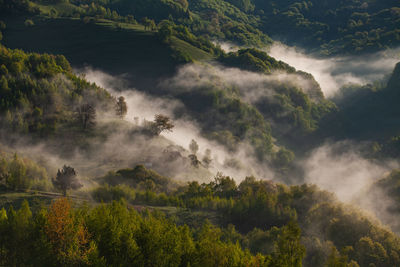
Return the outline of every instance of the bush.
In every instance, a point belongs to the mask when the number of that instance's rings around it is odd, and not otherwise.
[[[31,19],[27,19],[26,21],[25,19],[24,25],[28,27],[34,26],[35,25],[33,21]]]

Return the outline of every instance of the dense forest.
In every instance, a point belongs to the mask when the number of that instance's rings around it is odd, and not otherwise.
[[[398,1],[353,0],[349,1],[169,0],[0,0],[0,266],[352,266],[400,266],[400,164],[400,126],[398,106],[400,81],[400,58],[397,54],[400,43],[400,6]],[[296,45],[312,63],[325,62],[332,82],[340,85],[333,94],[327,94],[324,77],[305,64],[291,65],[271,55],[273,46],[283,46],[286,50]],[[356,62],[361,58],[377,69],[392,70],[372,81],[362,76],[367,68]],[[350,63],[343,73],[331,66]],[[351,82],[339,81],[339,76]]]

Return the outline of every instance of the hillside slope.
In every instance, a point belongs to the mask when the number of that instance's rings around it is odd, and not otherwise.
[[[84,23],[80,20],[66,19],[45,19],[39,18],[35,20],[35,25],[31,27],[25,26],[22,17],[14,20],[6,21],[8,26],[4,32],[3,45],[12,48],[18,48],[32,52],[62,54],[71,62],[73,67],[81,68],[86,65],[94,66],[114,75],[127,74],[130,78],[135,80],[136,86],[155,86],[159,79],[173,74],[179,63],[175,56],[177,50],[189,54],[196,60],[210,59],[212,56],[201,50],[188,44],[181,40],[173,39],[172,46],[177,49],[173,50],[171,46],[161,42],[155,32],[146,31],[139,26],[128,28],[117,28],[112,22]]]

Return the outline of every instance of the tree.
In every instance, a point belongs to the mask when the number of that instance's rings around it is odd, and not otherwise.
[[[92,255],[95,256],[97,249],[93,242],[90,242],[89,238],[89,234],[82,220],[80,220],[78,216],[74,216],[70,201],[66,198],[60,198],[53,202],[49,209],[46,218],[46,223],[44,229],[46,235],[51,245],[54,254],[57,259],[57,261],[63,263],[62,265],[69,266],[88,266]]]
[[[118,116],[122,119],[126,116],[127,112],[127,105],[124,97],[122,96],[120,96],[116,104],[116,112],[117,116]]]
[[[172,132],[174,125],[169,117],[161,114],[156,114],[155,117],[154,122],[151,123],[151,130],[152,134],[156,135],[160,135],[162,133],[160,132],[167,131]]]
[[[2,158],[0,161],[0,183],[3,183],[1,182],[6,181],[6,179],[8,176],[9,175],[8,170],[8,163],[5,158]]]
[[[130,14],[126,16],[126,18],[127,22],[131,23],[135,23],[136,22],[133,15]]]
[[[25,20],[24,24],[25,26],[30,27],[35,25],[33,21],[29,19]]]
[[[28,178],[26,174],[27,169],[23,161],[19,158],[17,154],[15,152],[13,160],[10,163],[8,167],[9,172],[7,176],[6,177],[6,183],[8,187],[14,190],[22,190],[29,189],[31,182]]]
[[[168,42],[170,41],[171,37],[173,34],[173,30],[172,26],[168,23],[160,23],[159,26],[159,30],[157,34],[161,41]],[[168,20],[167,22],[169,22]]]
[[[214,180],[214,191],[217,195],[225,197],[233,197],[237,192],[237,187],[236,183],[234,179],[229,177],[230,176],[224,176],[222,173],[218,172],[215,177]]]
[[[210,149],[206,149],[205,154],[202,160],[204,165],[205,165],[205,166],[207,169],[210,165],[212,161],[211,155],[211,151]]]
[[[306,253],[305,248],[300,242],[301,233],[301,229],[295,221],[290,221],[287,225],[282,228],[278,240],[275,244],[275,250],[273,260],[273,266],[288,267],[302,267],[302,261]]]
[[[201,162],[200,162],[195,154],[191,154],[188,156],[191,161],[191,163],[195,168],[196,166],[196,168],[200,166]]]
[[[6,23],[5,25],[4,21],[0,21],[0,30],[5,30],[6,28]]]
[[[64,196],[66,196],[67,190],[72,189],[77,189],[81,187],[82,187],[82,185],[77,179],[75,170],[72,167],[64,165],[63,168],[58,170],[57,174],[56,179],[52,179],[53,185],[58,189],[62,191]]]
[[[190,144],[189,147],[190,150],[192,154],[196,155],[199,149],[198,143],[193,139],[192,139]]]
[[[95,125],[96,115],[96,111],[94,107],[92,105],[88,104],[84,104],[80,106],[79,106],[76,111],[77,115],[77,119],[80,123],[83,129],[85,130]]]
[[[152,31],[156,29],[157,27],[154,20],[150,19],[146,17],[145,16],[142,20],[142,24],[144,25],[145,29],[145,30],[150,29]]]

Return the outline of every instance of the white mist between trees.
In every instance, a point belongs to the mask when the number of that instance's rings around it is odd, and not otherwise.
[[[350,142],[326,144],[310,152],[306,157],[297,160],[304,170],[304,177],[290,179],[296,183],[309,183],[316,184],[323,189],[336,193],[340,200],[349,203],[355,203],[377,214],[377,206],[382,210],[391,203],[385,195],[375,196],[362,194],[371,184],[393,168],[398,167],[398,162],[376,163],[364,158],[356,151],[360,151],[360,145]],[[249,156],[251,148],[243,145],[236,154],[231,154],[223,147],[201,136],[201,132],[199,127],[191,117],[183,119],[174,120],[175,126],[173,133],[163,133],[164,137],[187,150],[192,139],[196,140],[199,146],[199,158],[205,153],[206,149],[212,149],[213,166],[210,170],[214,173],[220,171],[240,181],[246,176],[251,175],[266,179],[273,179],[274,175],[267,166],[263,166]],[[175,108],[182,107],[182,103],[176,100],[150,96],[132,88],[128,88],[124,85],[123,80],[92,69],[85,69],[84,72],[87,79],[107,89],[115,96],[123,95],[126,99],[128,106],[128,113],[126,119],[132,123],[138,123],[136,118],[152,120],[155,114],[161,113],[173,117]],[[253,76],[253,84],[259,79],[263,81],[258,74],[245,72],[235,69],[225,69],[215,66],[212,75],[199,66],[188,65],[183,67],[177,75],[168,81],[169,84],[184,86],[188,90],[198,82],[203,83],[215,76],[224,81],[228,80],[244,92],[246,91],[245,83],[240,80],[240,75],[245,75],[244,81],[249,81]],[[244,168],[240,170],[229,168],[223,162],[233,158],[240,160]],[[126,149],[121,153],[141,153],[141,150],[146,150],[146,145],[135,149],[128,145],[130,149]],[[393,214],[380,212],[380,218],[389,221],[393,220]],[[197,73],[197,80],[191,77]],[[212,174],[208,173],[208,179],[212,178]],[[116,138],[120,142],[124,139]],[[113,145],[114,141],[109,143]],[[123,146],[127,144],[119,144]]]

